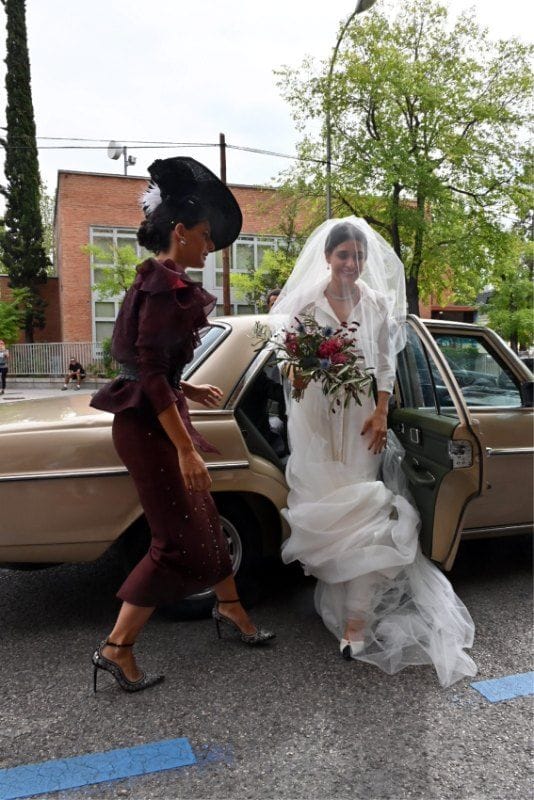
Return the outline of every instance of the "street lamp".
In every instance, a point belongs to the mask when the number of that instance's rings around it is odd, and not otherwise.
[[[334,65],[343,36],[356,15],[364,12],[373,6],[376,0],[358,0],[355,9],[346,21],[341,30],[337,40],[330,60],[327,84],[326,126],[326,218],[331,219],[331,87]]]

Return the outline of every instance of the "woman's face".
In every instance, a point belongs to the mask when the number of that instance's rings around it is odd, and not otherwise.
[[[188,229],[184,229],[182,238],[187,242],[183,247],[184,262],[191,268],[203,268],[208,254],[214,250],[214,245],[211,236],[210,226],[207,221],[203,221]]]
[[[365,248],[363,243],[354,239],[349,239],[336,246],[330,254],[326,255],[326,261],[330,265],[332,278],[343,283],[353,283],[357,280],[364,268],[366,259]]]

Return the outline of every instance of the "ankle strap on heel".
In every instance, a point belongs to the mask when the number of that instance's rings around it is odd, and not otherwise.
[[[240,603],[242,599],[238,598],[237,599],[227,600],[221,600],[217,599],[217,604],[225,604]]]
[[[105,646],[110,646],[120,648],[129,648],[134,646],[135,642],[133,643],[118,644],[113,642],[108,639],[105,642]]]

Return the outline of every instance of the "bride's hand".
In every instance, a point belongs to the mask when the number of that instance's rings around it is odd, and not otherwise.
[[[387,437],[387,413],[384,412],[377,408],[372,415],[365,420],[361,433],[362,436],[370,432],[370,440],[368,450],[372,450],[373,454],[380,454],[386,445]]]

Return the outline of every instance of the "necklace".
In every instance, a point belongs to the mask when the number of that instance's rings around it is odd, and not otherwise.
[[[350,292],[350,296],[344,295],[336,295],[330,291],[329,286],[325,290],[325,294],[328,294],[329,297],[337,301],[343,301],[347,302],[349,300],[353,303],[358,293],[356,292]]]

